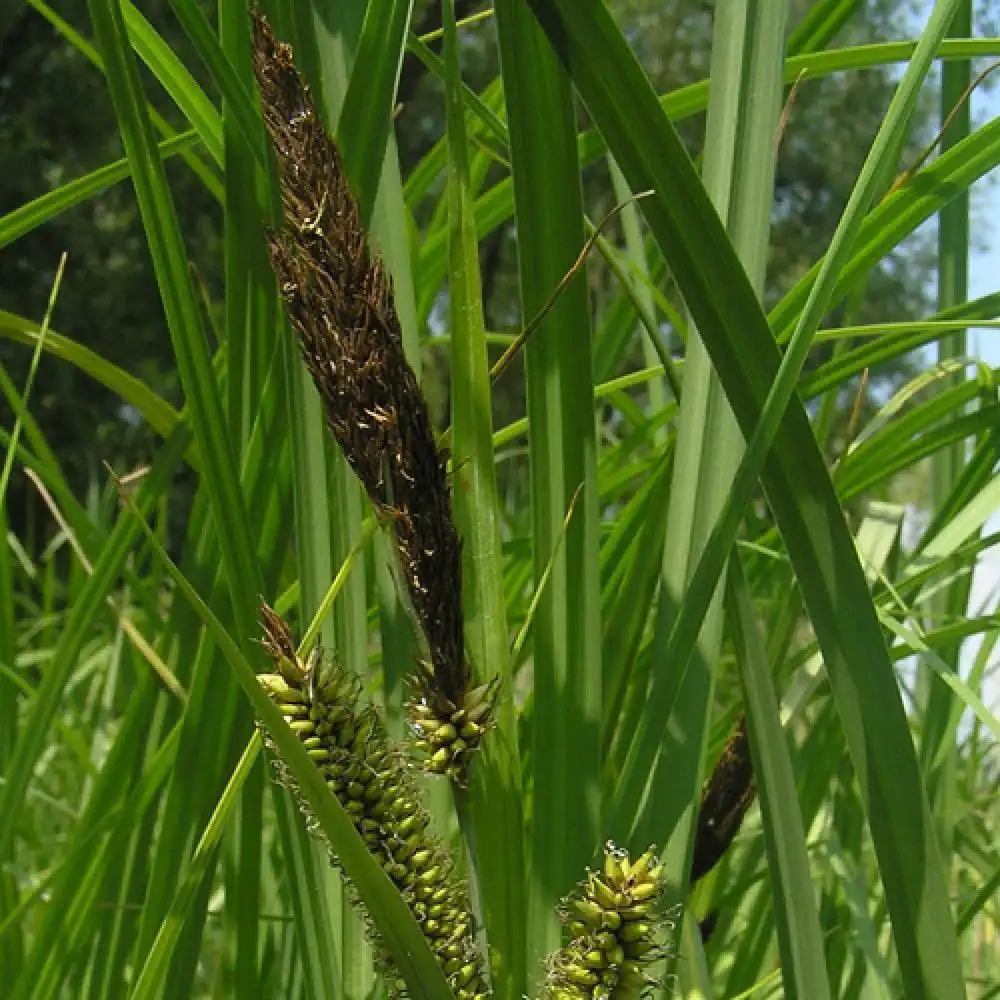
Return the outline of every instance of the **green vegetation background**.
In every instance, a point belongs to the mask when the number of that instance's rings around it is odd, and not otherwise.
[[[67,276],[53,318],[53,327],[142,379],[176,406],[180,398],[172,351],[135,201],[127,182],[115,186],[25,236],[0,256],[3,309],[30,318],[44,314],[60,253],[68,254]],[[121,145],[106,86],[92,64],[27,4],[10,3],[0,17],[0,212],[10,211],[42,193],[119,157]],[[766,300],[770,305],[811,265],[831,235],[892,91],[894,73],[878,69],[826,78],[804,89],[794,108],[779,162]],[[156,439],[120,399],[69,364],[46,363],[37,375],[32,411],[55,449],[69,481],[80,493],[104,481],[103,461],[123,474],[149,458]],[[694,0],[649,1],[616,0],[614,8],[660,94],[706,75],[711,29],[711,6]],[[923,235],[892,254],[874,273],[855,316],[856,322],[921,315],[933,290],[933,245]],[[214,302],[222,289],[221,214],[218,206],[182,162],[166,164],[192,263]],[[403,61],[396,132],[404,178],[443,132],[443,86],[412,54]],[[518,319],[514,225],[512,219],[482,241],[481,254],[486,323],[492,331],[513,331]],[[844,46],[900,37],[913,10],[908,5],[882,0],[867,5],[837,40]],[[16,473],[8,505],[12,525],[34,550],[43,545],[50,529],[34,492]],[[148,0],[141,9],[209,93],[214,90],[165,0]],[[477,92],[497,75],[498,59],[492,30],[470,31],[463,57],[464,80]],[[605,164],[597,164],[586,175],[588,204],[595,219],[615,203]],[[504,424],[525,411],[521,379],[511,378],[498,387],[497,414]],[[439,349],[427,346],[428,388],[442,422],[447,408]],[[19,345],[0,341],[0,358],[16,384],[23,385],[31,355]],[[413,29],[420,35],[440,26],[439,4],[423,0],[416,4]],[[57,12],[85,36],[90,32],[85,0],[65,0]],[[933,102],[928,99],[923,115],[908,142],[913,153],[934,136]],[[600,263],[591,263],[590,280],[595,297],[608,297],[614,279]],[[690,152],[697,156],[705,127],[702,115],[682,124]],[[183,125],[177,111],[155,86],[148,87],[150,99],[175,127]],[[876,374],[896,385],[911,365],[902,360]],[[455,10],[460,19],[483,5],[459,1]],[[11,425],[10,407],[0,400],[0,415]]]

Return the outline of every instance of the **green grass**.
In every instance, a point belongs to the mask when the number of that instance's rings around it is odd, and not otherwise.
[[[322,3],[272,2],[267,14],[294,51],[341,149],[364,219],[392,274],[407,353],[419,374],[431,311],[448,291],[446,314],[454,512],[462,539],[466,648],[476,678],[500,677],[497,721],[463,790],[425,779],[434,820],[469,881],[499,1000],[539,996],[545,957],[561,943],[555,907],[613,839],[635,857],[655,844],[679,918],[664,993],[693,997],[982,998],[998,994],[997,717],[985,703],[1000,623],[994,601],[970,607],[971,570],[997,540],[984,532],[999,503],[996,373],[968,361],[962,330],[1000,316],[998,295],[966,303],[969,187],[1000,163],[1000,122],[957,123],[942,152],[889,194],[901,137],[934,61],[946,59],[944,108],[950,109],[975,57],[1000,54],[1000,39],[963,39],[962,0],[937,2],[919,41],[841,50],[830,40],[853,4],[823,0],[784,48],[786,10],[769,0],[718,4],[709,81],[656,95],[607,7],[578,0],[498,0],[495,15],[502,79],[473,95],[460,77],[462,26],[445,0],[441,58],[408,33],[413,5],[397,0],[345,1],[333,26]],[[11,997],[366,997],[384,990],[350,893],[263,756],[254,718],[264,725],[414,996],[446,1000],[451,992],[413,918],[253,674],[265,668],[256,609],[261,595],[355,670],[402,738],[401,706],[417,645],[395,580],[389,532],[365,526],[370,505],[323,425],[320,405],[284,318],[266,253],[266,227],[278,218],[275,179],[255,95],[244,4],[220,0],[215,30],[192,0],[172,4],[201,66],[186,66],[131,3],[90,0],[91,39],[79,37],[41,2],[31,4],[104,72],[126,155],[0,216],[0,248],[13,256],[23,235],[127,178],[137,199],[184,397],[178,410],[135,376],[50,328],[47,317],[0,313],[0,334],[44,365],[73,365],[138,410],[162,441],[128,504],[104,480],[89,499],[74,495],[34,418],[31,384],[0,383],[17,423],[3,432],[0,529],[11,470],[32,470],[66,527],[44,552],[22,539],[0,549],[0,963]],[[777,131],[786,88],[803,69],[812,77],[905,61],[895,97],[826,252],[766,315],[762,305]],[[478,244],[508,218],[516,221],[519,311],[525,324],[544,307],[582,249],[592,221],[581,172],[603,155],[613,161],[614,199],[651,192],[623,208],[624,252],[607,232],[600,247],[615,281],[595,299],[582,272],[571,280],[524,349],[524,417],[494,424],[488,346],[506,340],[485,329]],[[831,325],[831,309],[860,291],[877,263],[930,217],[941,217],[940,312],[914,324]],[[692,887],[688,881],[702,787],[740,717],[746,716],[758,797],[718,867]],[[223,207],[221,347],[214,356],[163,161],[173,156],[192,170]],[[392,126],[397,79],[405,52],[415,50],[443,81],[447,129],[406,178],[400,176]],[[824,428],[864,371],[931,344],[947,363],[906,383],[846,441]],[[904,545],[901,480],[933,479],[917,543]],[[167,536],[173,482],[182,466],[195,487],[183,537]],[[704,156],[696,169],[674,127],[707,106]],[[649,335],[670,318],[687,339],[667,371]],[[148,103],[151,73],[185,126],[173,131]],[[715,929],[703,943],[696,923],[712,914]],[[67,547],[69,535],[90,561],[86,571]]]

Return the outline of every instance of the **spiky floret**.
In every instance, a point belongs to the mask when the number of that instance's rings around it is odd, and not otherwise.
[[[452,698],[435,689],[434,685],[418,675],[417,694],[408,704],[410,723],[417,747],[425,752],[425,769],[432,773],[445,775],[460,785],[464,783],[469,760],[492,725],[494,705],[498,686],[497,679],[482,685],[461,692]]]
[[[602,873],[589,872],[576,891],[563,901],[559,914],[569,933],[568,943],[550,958],[545,990],[551,1000],[632,1000],[657,983],[649,974],[650,966],[665,956],[666,951],[661,939],[667,922],[662,914],[663,870],[651,849],[632,863],[627,852],[619,850],[607,842]]]
[[[458,1000],[485,1000],[488,991],[474,942],[472,917],[466,887],[454,874],[450,858],[430,832],[428,819],[402,753],[389,743],[377,709],[360,705],[360,686],[357,678],[317,653],[304,663],[298,658],[287,624],[265,604],[261,614],[265,632],[263,644],[275,662],[276,672],[257,676],[259,681],[323,773],[329,788],[351,817],[364,842],[402,894],[434,952]],[[279,773],[288,781],[279,761]]]

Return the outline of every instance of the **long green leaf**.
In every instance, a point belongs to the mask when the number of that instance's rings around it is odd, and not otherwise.
[[[253,557],[254,549],[221,407],[184,250],[175,208],[153,139],[135,63],[118,0],[90,0],[91,15],[106,66],[111,95],[119,121],[168,324],[191,417],[192,427],[200,452],[214,472],[204,480],[210,494],[222,549],[229,569],[237,619],[246,636],[253,634],[255,600],[261,591],[259,571]]]
[[[103,73],[104,65],[96,49],[65,20],[61,17],[43,0],[27,0],[42,16],[82,54]],[[192,150],[180,152],[182,157],[212,196],[221,202],[222,198],[222,190],[217,173],[213,166],[206,163],[201,155]],[[152,107],[148,107],[148,113],[155,128],[165,139],[170,140],[177,137],[175,131],[163,117]]]
[[[235,59],[227,54],[213,32],[201,8],[191,0],[171,0],[171,6],[202,61],[211,73],[226,102],[224,112],[238,127],[241,135],[258,166],[263,167],[269,162],[268,147],[266,133],[258,116],[247,76],[241,80],[235,67]],[[228,18],[220,18],[220,30],[224,33]],[[228,155],[225,162],[228,170],[232,162]],[[244,16],[244,28],[248,24]],[[225,133],[226,122],[222,126]]]
[[[263,744],[259,731],[252,736],[202,835],[184,879],[171,905],[171,910],[163,924],[129,995],[132,1000],[149,1000],[158,995],[169,960],[193,899],[210,869],[213,854],[238,799],[239,792],[248,777]]]
[[[827,670],[859,781],[885,887],[904,984],[912,997],[959,998],[964,989],[940,858],[896,682],[849,532],[801,403],[792,400],[779,429],[774,450],[763,470],[764,485],[799,579],[814,628],[825,654]],[[753,434],[779,364],[769,327],[675,132],[665,117],[622,36],[603,7],[575,5],[568,0],[531,0],[532,7],[550,36],[633,189],[657,192],[640,203],[696,320],[744,433]],[[715,293],[721,283],[727,294]]]
[[[44,339],[44,349],[49,353],[70,363],[116,394],[122,401],[134,407],[158,434],[165,438],[173,431],[182,418],[178,412],[144,383],[89,348],[50,330]],[[39,325],[16,315],[0,310],[0,336],[25,345],[33,345],[41,341]],[[189,462],[197,468],[199,463],[196,450],[192,445],[188,455]]]
[[[453,0],[442,0],[447,76],[446,99],[449,158],[447,186],[450,261],[449,280],[452,339],[452,410],[455,519],[463,540],[463,602],[466,619],[466,642],[474,674],[481,682],[498,675],[500,686],[496,733],[484,745],[472,768],[469,797],[472,821],[469,837],[473,855],[469,862],[480,896],[487,933],[493,949],[492,976],[495,990],[503,1000],[516,1000],[526,992],[525,931],[525,878],[520,765],[507,634],[492,435],[490,386],[468,153],[461,90]]]
[[[526,346],[525,361],[531,476],[532,538],[536,587],[549,572],[533,621],[533,780],[528,923],[528,960],[534,976],[541,972],[543,957],[560,946],[561,930],[554,908],[559,899],[571,890],[598,849],[600,818],[599,761],[601,679],[596,449],[587,291],[582,275],[566,288]],[[508,0],[496,6],[508,122],[516,211],[521,314],[526,323],[545,306],[585,243],[572,87],[549,42],[524,3]],[[578,489],[579,494],[567,529],[563,525]]]
[[[178,58],[137,8],[128,0],[121,0],[121,10],[131,43],[136,52],[161,84],[196,131],[215,162],[221,165],[224,161],[220,118],[210,100]],[[95,30],[109,73],[109,83],[114,86],[112,76],[116,71],[105,48],[100,29],[95,21]]]
[[[130,171],[127,159],[123,158],[98,169],[22,205],[0,218],[0,249],[10,244],[76,205],[84,202],[104,190],[129,177]],[[197,133],[188,131],[159,143],[158,148],[164,160],[191,149],[197,143]]]
[[[660,587],[660,598],[651,654],[655,664],[649,696],[654,704],[661,692],[673,691],[668,726],[660,728],[653,712],[644,712],[625,774],[651,767],[650,790],[660,808],[648,810],[641,829],[665,844],[669,878],[682,888],[688,877],[697,804],[702,781],[717,661],[721,647],[723,620],[721,588],[716,590],[717,577],[697,591],[697,566],[716,518],[722,513],[743,448],[742,436],[699,331],[689,335],[674,469]],[[756,295],[762,290],[773,184],[774,158],[773,136],[780,110],[780,73],[785,27],[784,6],[749,0],[728,5],[717,14],[713,39],[713,96],[709,106],[704,167],[706,189],[732,237],[734,249],[747,266]],[[687,632],[692,669],[685,670],[689,657],[674,653],[673,633],[689,621]],[[644,767],[637,747],[660,748]],[[644,738],[646,729],[656,733],[656,738]]]
[[[777,934],[782,961],[782,983],[785,997],[821,1000],[830,997],[822,935],[816,907],[805,838],[792,768],[779,716],[778,703],[769,673],[769,665],[758,616],[738,558],[729,561],[729,592],[732,599],[737,659],[746,706],[755,785],[761,806]]]
[[[919,695],[924,704],[920,754],[926,781],[928,798],[936,819],[939,838],[945,850],[951,845],[957,800],[956,776],[959,763],[952,718],[953,695],[942,679],[922,668]],[[938,235],[938,307],[942,310],[962,306],[968,298],[970,241],[969,190],[964,191],[940,211]],[[966,93],[971,81],[971,62],[957,60],[942,67],[940,117],[942,125],[941,148],[947,151],[969,135],[971,128],[970,101]],[[935,508],[942,506],[961,473],[967,454],[964,442],[958,441],[934,454],[932,465],[932,494]],[[932,613],[936,619],[965,614],[971,593],[972,574],[934,595]],[[967,352],[966,331],[958,331],[938,343],[938,360],[965,359]],[[965,38],[972,34],[972,0],[960,0],[949,26],[949,34]],[[939,389],[942,393],[963,379],[959,370]],[[957,662],[961,646],[957,644],[947,655],[948,661]],[[961,408],[954,415],[961,420]]]
[[[366,226],[372,212],[393,119],[393,103],[405,49],[405,41],[412,13],[413,0],[373,0],[366,6],[365,17],[355,56],[356,64],[345,94],[338,124],[338,134],[345,157],[345,167],[362,210],[362,222]]]

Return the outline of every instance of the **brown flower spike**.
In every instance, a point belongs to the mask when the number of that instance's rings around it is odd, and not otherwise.
[[[486,1000],[488,991],[474,942],[473,921],[466,886],[454,875],[450,858],[429,830],[429,819],[401,752],[390,744],[376,708],[360,706],[359,680],[317,653],[304,663],[299,659],[287,625],[270,607],[262,604],[261,613],[265,634],[263,645],[275,662],[275,672],[257,676],[259,681],[322,772],[328,786],[353,821],[362,839],[401,893],[438,960],[458,1000]],[[294,785],[278,760],[278,772],[294,792]],[[387,971],[391,971],[386,953],[380,956]]]
[[[308,89],[295,70],[290,47],[277,41],[263,15],[254,13],[254,63],[266,125],[277,156],[284,217],[282,228],[270,236],[271,261],[304,357],[323,402],[327,424],[380,514],[391,524],[409,597],[427,643],[430,658],[418,671],[412,717],[418,741],[428,752],[428,769],[462,781],[467,760],[488,727],[493,686],[473,688],[464,650],[461,598],[461,544],[453,522],[445,465],[436,447],[427,408],[415,376],[406,359],[390,280],[379,258],[370,254],[357,203],[350,190],[336,145],[325,132]]]
[[[723,857],[739,831],[743,819],[753,802],[756,795],[746,719],[744,715],[735,728],[703,790],[699,811],[692,860],[690,878],[692,883],[707,874]]]

